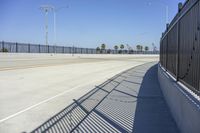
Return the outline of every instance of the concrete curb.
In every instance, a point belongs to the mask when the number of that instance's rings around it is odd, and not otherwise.
[[[160,65],[158,65],[158,78],[160,85],[162,91],[166,101],[169,107],[173,117],[179,129],[182,133],[200,133],[200,102],[197,100],[194,99],[196,98],[192,95],[176,82],[162,69]]]

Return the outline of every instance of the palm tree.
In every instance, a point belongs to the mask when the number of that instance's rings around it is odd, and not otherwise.
[[[118,46],[116,44],[114,47],[115,50],[118,50]]]
[[[122,43],[120,46],[121,51],[122,50],[124,49],[124,45]]]
[[[120,45],[121,53],[124,53],[122,52],[124,48],[124,45],[122,44]]]
[[[118,47],[119,46],[115,45],[114,48],[117,54]]]
[[[136,47],[137,51],[140,51],[141,49],[141,45],[137,45]]]
[[[99,53],[100,49],[98,46],[96,49],[97,53]]]
[[[105,44],[101,44],[101,50],[105,50],[106,49],[106,45]]]
[[[149,47],[147,46],[145,46],[145,51],[148,51],[149,49]]]
[[[101,44],[101,52],[105,51],[106,47],[106,45],[105,44]]]

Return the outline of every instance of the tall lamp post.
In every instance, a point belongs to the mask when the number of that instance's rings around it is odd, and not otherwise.
[[[56,15],[58,11],[64,8],[68,8],[68,6],[64,6],[64,7],[57,8],[53,6],[52,9],[53,9],[54,17],[54,46],[56,49],[57,36],[57,30],[56,26],[57,28],[56,24],[57,18],[56,20]],[[56,54],[56,50],[54,51]]]
[[[170,23],[169,22],[169,5],[168,7],[167,3],[163,2],[165,1],[159,0],[161,3],[160,4],[164,6],[165,6],[165,14],[166,24]],[[151,2],[153,1],[150,2],[149,3],[148,2],[149,6],[154,2],[156,1]]]
[[[48,46],[48,12],[53,10],[53,7],[49,5],[43,5],[39,7],[41,8],[40,9],[44,11],[45,13],[45,35],[46,37],[45,36],[46,40],[46,46]]]

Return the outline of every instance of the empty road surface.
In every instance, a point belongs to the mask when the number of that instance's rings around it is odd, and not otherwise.
[[[94,88],[94,86],[99,84],[117,74],[130,68],[149,62],[158,61],[158,55],[73,55],[75,56],[68,55],[32,54],[0,54],[0,125],[0,133],[12,133],[29,132],[37,127],[51,117],[72,103],[72,99],[77,99]]]

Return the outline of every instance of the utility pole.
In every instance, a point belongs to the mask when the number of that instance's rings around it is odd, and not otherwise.
[[[169,6],[168,5],[164,5],[166,10],[166,24],[170,23],[169,22]]]
[[[53,9],[53,7],[49,5],[43,5],[41,6],[40,7],[40,8],[43,12],[44,10],[45,16],[45,34],[46,42],[46,46],[48,46],[48,12],[52,11]]]
[[[52,9],[54,14],[54,46],[56,49],[57,36],[57,27],[56,29],[57,25],[56,23],[57,21],[57,15],[56,15],[58,11],[64,8],[68,8],[68,6],[65,6],[57,8],[53,6],[52,5]],[[56,54],[56,50],[54,51]]]
[[[57,38],[56,29],[56,10],[54,6],[53,10],[54,14],[54,45],[55,49],[54,53],[56,54],[56,42]]]
[[[157,48],[153,42],[152,44],[152,49],[154,53],[157,51]]]
[[[166,21],[165,19],[167,25],[169,22],[169,7],[167,3],[161,0],[159,0],[161,5],[163,5],[165,8],[165,17]],[[153,2],[154,2],[156,1],[151,1],[147,4],[150,6],[151,6]]]

